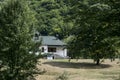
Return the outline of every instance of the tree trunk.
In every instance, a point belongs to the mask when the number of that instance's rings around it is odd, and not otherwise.
[[[97,65],[101,64],[100,63],[100,59],[97,59],[96,64]]]

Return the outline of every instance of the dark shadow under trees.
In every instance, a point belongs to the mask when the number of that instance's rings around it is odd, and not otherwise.
[[[104,64],[96,65],[95,63],[81,62],[75,62],[77,63],[73,62],[65,62],[55,61],[51,61],[49,62],[45,62],[42,64],[47,64],[55,67],[66,68],[70,68],[83,69],[100,69],[112,67],[112,66],[108,64]]]

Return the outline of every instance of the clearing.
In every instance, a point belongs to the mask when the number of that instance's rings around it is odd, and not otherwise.
[[[120,75],[120,62],[118,65],[117,61],[118,63],[118,60],[116,60],[112,62],[110,60],[106,59],[102,64],[98,66],[93,63],[93,60],[89,59],[79,59],[78,61],[74,60],[71,60],[70,64],[68,61],[68,59],[62,59],[50,60],[46,60],[42,59],[40,60],[41,62],[41,66],[37,66],[41,69],[45,69],[46,71],[47,72],[41,75],[36,76],[36,79],[39,80],[56,80],[56,78],[65,72],[67,73],[67,77],[70,78],[67,80],[119,80],[120,78],[119,79]]]

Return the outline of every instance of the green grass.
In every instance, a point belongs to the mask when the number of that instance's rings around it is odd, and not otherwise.
[[[98,66],[93,63],[93,60],[89,59],[80,59],[79,61],[73,60],[70,62],[69,63],[67,59],[58,59],[54,60],[50,60],[52,61],[46,60],[40,60],[42,61],[42,65],[38,67],[46,69],[47,72],[45,74],[37,76],[36,79],[39,80],[57,80],[55,79],[63,73],[63,72],[67,72],[69,74],[68,79],[69,80],[116,80],[120,77],[118,77],[120,73],[120,67],[118,63],[117,65],[117,60],[113,62],[110,62],[110,60],[105,60],[105,62]]]

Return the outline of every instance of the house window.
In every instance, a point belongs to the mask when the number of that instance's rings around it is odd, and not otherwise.
[[[42,52],[44,52],[44,47],[42,47]]]
[[[54,48],[48,47],[48,52],[56,52],[56,48]]]

